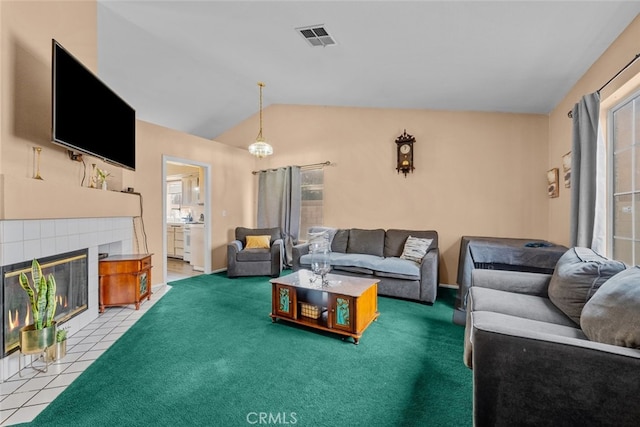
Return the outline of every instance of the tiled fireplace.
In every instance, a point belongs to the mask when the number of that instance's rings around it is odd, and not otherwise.
[[[56,258],[60,255],[70,254],[86,254],[84,261],[87,279],[85,294],[86,304],[75,301],[76,308],[64,317],[64,326],[71,335],[98,317],[98,253],[119,254],[136,252],[134,248],[134,236],[133,217],[111,217],[109,218],[75,218],[40,220],[12,220],[0,221],[0,266],[20,265],[31,262],[34,258],[39,260]],[[0,361],[0,382],[19,372],[19,351],[9,351]],[[5,352],[4,346],[1,357]]]

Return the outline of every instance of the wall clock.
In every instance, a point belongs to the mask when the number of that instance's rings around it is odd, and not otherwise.
[[[405,129],[403,134],[398,137],[395,141],[397,148],[397,165],[396,169],[398,173],[402,172],[406,176],[407,174],[415,169],[414,164],[414,148],[415,138],[411,135],[407,134],[406,129]]]

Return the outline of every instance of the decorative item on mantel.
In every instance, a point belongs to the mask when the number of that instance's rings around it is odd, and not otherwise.
[[[403,134],[398,137],[395,141],[397,145],[397,165],[396,169],[398,174],[402,171],[406,179],[407,174],[415,169],[413,151],[414,151],[413,144],[416,142],[414,136],[407,134],[406,129],[405,129]]]
[[[97,174],[97,178],[102,190],[107,190],[107,182],[106,180],[109,175],[110,177],[110,173],[105,170],[98,168],[96,168]]]
[[[266,85],[262,82],[258,82],[259,89],[260,93],[259,102],[259,132],[257,136],[256,141],[248,147],[249,152],[253,155],[259,158],[263,158],[269,155],[273,154],[273,147],[264,140],[262,126],[263,122],[262,115],[262,88]]]

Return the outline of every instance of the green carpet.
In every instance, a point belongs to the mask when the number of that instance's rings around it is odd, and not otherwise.
[[[472,426],[472,373],[462,364],[463,328],[452,323],[453,290],[442,289],[434,306],[383,297],[378,298],[379,318],[366,329],[358,346],[341,336],[309,329],[281,321],[273,323],[269,317],[271,285],[265,277],[229,279],[223,274],[199,276],[170,283],[173,288],[40,414],[29,426],[234,426],[288,424],[302,426]]]

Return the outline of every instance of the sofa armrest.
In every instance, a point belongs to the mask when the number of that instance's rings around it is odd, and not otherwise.
[[[281,273],[283,268],[284,254],[284,243],[283,239],[276,239],[271,246],[270,250],[271,252],[271,277],[278,277]]]
[[[540,273],[534,273],[513,271],[478,269],[473,269],[471,276],[471,286],[475,286],[526,294],[545,297],[549,296],[547,290],[552,275]]]
[[[473,313],[473,342],[474,422],[475,426],[538,425],[607,425],[626,426],[637,425],[640,420],[640,406],[628,404],[640,395],[640,350],[598,343],[587,340],[540,333],[534,330],[518,330],[503,322],[494,321],[488,312]]]
[[[294,245],[292,249],[292,270],[297,271],[301,269],[300,258],[304,255],[309,254],[309,249],[310,243],[301,243],[303,244]]]
[[[229,277],[235,277],[238,273],[236,258],[236,254],[242,250],[243,248],[242,242],[238,240],[234,240],[227,244],[227,273]]]
[[[420,265],[420,301],[423,301],[432,303],[436,300],[439,278],[439,248],[432,248],[424,256]]]

